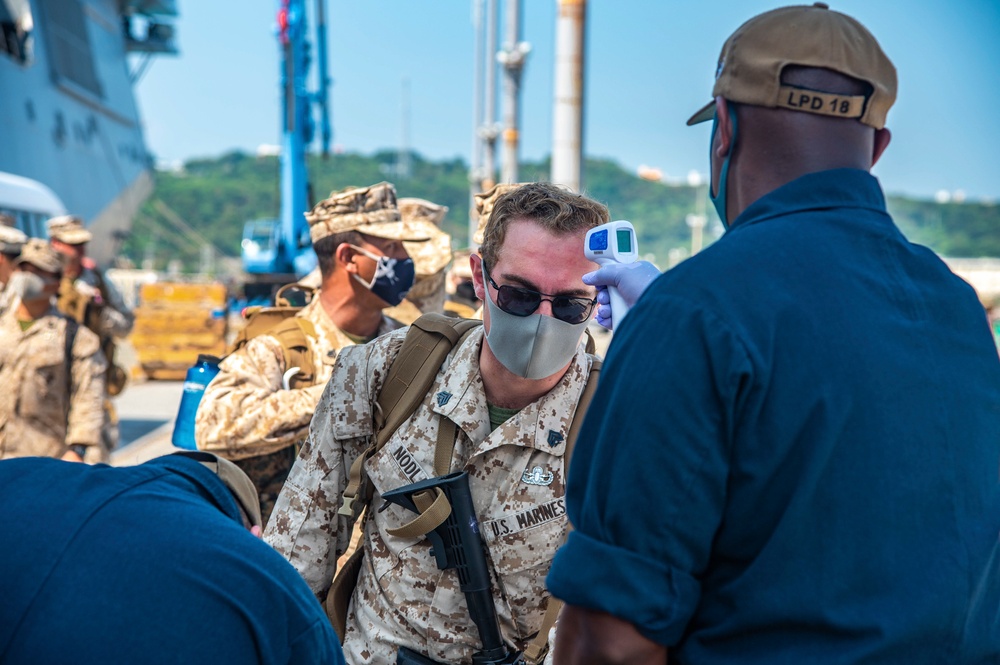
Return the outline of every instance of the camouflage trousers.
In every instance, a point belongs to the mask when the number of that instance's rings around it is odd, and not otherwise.
[[[297,456],[298,445],[292,445],[273,453],[233,461],[251,478],[258,493],[260,502],[262,521],[266,525],[282,487],[292,467]]]

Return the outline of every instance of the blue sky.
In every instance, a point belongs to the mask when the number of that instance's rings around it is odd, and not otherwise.
[[[969,199],[1000,200],[998,109],[1000,102],[1000,3],[995,0],[831,0],[832,8],[857,17],[877,36],[899,72],[899,97],[887,120],[894,140],[874,171],[888,192],[931,198],[940,190],[964,192]],[[585,147],[588,156],[611,158],[631,170],[645,164],[677,179],[706,168],[710,123],[689,129],[684,122],[709,99],[717,56],[725,38],[751,15],[785,4],[771,0],[708,0],[698,3],[671,0],[590,0],[588,10]],[[402,144],[402,80],[410,82],[409,146],[427,158],[470,158],[472,147],[473,26],[471,0],[327,0],[334,144],[346,151],[368,153]],[[149,146],[158,159],[170,162],[235,150],[279,143],[278,54],[274,31],[277,0],[243,0],[239,3],[200,0],[179,0],[181,15],[177,22],[180,57],[157,59],[137,88]],[[556,0],[524,0],[522,39],[532,45],[523,79],[521,158],[538,159],[551,153],[551,138]]]

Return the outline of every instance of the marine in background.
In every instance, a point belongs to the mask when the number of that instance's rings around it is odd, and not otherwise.
[[[14,294],[13,290],[7,288],[15,269],[14,263],[27,239],[26,235],[16,227],[14,217],[0,212],[0,313],[6,311]]]
[[[453,259],[451,236],[440,228],[449,208],[420,198],[400,198],[399,203],[401,215],[404,220],[424,224],[430,238],[425,242],[404,242],[407,251],[413,259],[416,273],[414,283],[400,307],[412,304],[408,311],[393,309],[389,314],[406,323],[410,323],[421,315],[427,313],[443,313],[446,295],[445,286],[447,270]]]
[[[119,422],[114,406],[110,399],[123,391],[127,383],[128,372],[117,363],[117,340],[122,340],[131,332],[134,322],[134,315],[126,305],[119,291],[86,254],[87,244],[94,238],[79,217],[68,215],[50,219],[46,225],[52,247],[65,257],[65,269],[58,293],[57,308],[61,312],[98,335],[107,364],[104,407],[105,419],[102,431],[102,446],[90,452],[96,455],[87,462],[107,462],[119,441]]]
[[[456,317],[482,319],[482,302],[477,295],[474,284],[471,257],[476,251],[471,248],[454,253],[454,264],[449,272],[446,285],[446,300],[443,306],[445,313]],[[486,226],[496,200],[501,196],[522,186],[527,183],[506,184],[502,183],[474,196],[474,204],[477,217],[477,227],[472,241],[477,249],[483,242]]]
[[[0,416],[0,459],[30,456],[52,457],[77,462],[94,460],[93,450],[100,448],[106,364],[97,335],[59,312],[52,303],[63,273],[63,258],[43,239],[30,239],[15,262],[17,271],[11,278],[11,288],[17,292],[10,306],[0,317]]]
[[[451,236],[439,228],[449,208],[418,198],[399,198],[398,203],[402,221],[414,223],[429,240],[423,241],[404,241],[404,246],[415,264],[415,282],[401,303],[386,310],[387,315],[405,324],[411,323],[423,314],[431,312],[443,313],[446,299],[446,274],[452,261],[452,249]],[[320,285],[321,277],[318,268],[298,282],[305,286],[316,288]]]
[[[476,295],[470,263],[470,256],[473,250],[467,249],[454,251],[454,258],[453,263],[448,272],[445,286],[446,290],[446,299],[443,306],[445,314],[461,318],[480,318],[477,313],[483,305]]]
[[[306,307],[269,332],[255,337],[222,361],[219,373],[207,387],[196,416],[195,437],[199,449],[216,453],[236,462],[252,478],[260,497],[265,523],[297,454],[297,444],[305,439],[310,422],[340,349],[369,341],[404,324],[385,315],[384,309],[399,304],[413,282],[414,268],[402,241],[427,239],[423,225],[401,221],[394,187],[387,182],[371,186],[335,192],[306,215],[321,274],[320,289]],[[302,353],[309,362],[299,363],[299,371],[292,372],[292,353]]]

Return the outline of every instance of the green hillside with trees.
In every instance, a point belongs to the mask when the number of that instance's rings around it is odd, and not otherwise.
[[[163,271],[173,262],[185,273],[199,270],[207,243],[215,248],[216,256],[238,257],[244,222],[252,219],[278,216],[280,192],[278,159],[233,152],[214,159],[189,160],[180,171],[157,171],[154,193],[141,210],[122,248],[122,256],[136,266],[144,265]],[[685,220],[690,214],[705,210],[705,188],[643,180],[611,160],[591,159],[586,162],[585,181],[586,193],[609,206],[613,219],[628,219],[635,225],[643,255],[651,255],[662,269],[686,255],[691,243],[691,231]],[[462,160],[429,161],[412,153],[409,178],[395,177],[397,153],[387,151],[368,156],[353,153],[332,155],[326,160],[312,155],[309,166],[314,182],[314,199],[321,199],[332,191],[351,186],[362,186],[386,180],[395,183],[399,197],[421,197],[450,207],[444,228],[456,238],[455,247],[466,247],[469,208],[468,167]],[[1000,257],[1000,207],[990,203],[945,203],[890,196],[889,208],[901,229],[911,239],[949,257]],[[544,180],[550,167],[547,161],[521,165],[521,180]],[[712,242],[721,227],[709,203],[704,244]]]

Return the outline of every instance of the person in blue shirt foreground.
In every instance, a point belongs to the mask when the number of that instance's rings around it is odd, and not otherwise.
[[[616,332],[570,468],[566,507],[574,528],[546,580],[552,593],[568,603],[559,620],[555,663],[679,663],[683,664],[1000,663],[1000,365],[978,297],[928,249],[907,242],[888,215],[879,183],[868,173],[890,142],[884,120],[896,92],[895,70],[872,35],[858,21],[818,5],[774,10],[747,21],[723,46],[712,102],[688,123],[714,118],[711,146],[712,195],[728,231],[717,243],[656,279],[642,295]],[[606,271],[588,280],[625,285],[634,298],[649,276],[647,267]]]
[[[235,464],[207,453],[193,451],[164,456],[134,467],[88,466],[44,458],[22,458],[0,461],[0,532],[5,540],[0,557],[0,662],[9,665],[49,663],[116,663],[220,665],[274,664],[338,665],[344,662],[336,635],[321,607],[293,567],[259,538],[261,523],[259,503],[251,481]]]

